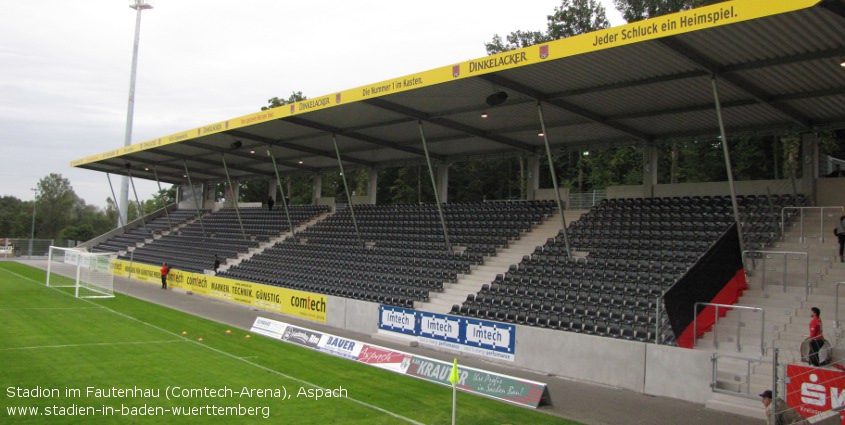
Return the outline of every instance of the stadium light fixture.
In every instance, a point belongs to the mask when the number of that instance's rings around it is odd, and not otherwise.
[[[136,19],[132,58],[128,104],[124,143],[124,147],[131,145],[134,116],[135,90],[140,36],[141,14],[143,10],[148,10],[153,8],[151,0],[129,0],[129,8],[136,10]],[[120,217],[123,223],[127,222],[129,188],[129,179],[126,175],[121,178],[120,193],[120,198],[116,200],[118,207]]]
[[[541,130],[539,130],[537,136],[540,137],[544,137],[545,135],[545,133]]]
[[[844,58],[840,64],[841,67],[845,68],[845,60]]]
[[[251,149],[250,152],[250,154],[255,154],[255,150],[253,149]]]
[[[299,164],[303,164],[303,161],[301,160],[298,161]]]
[[[484,112],[482,112],[481,117],[482,118],[486,118],[484,119],[488,118],[488,115],[486,111]]]
[[[485,100],[486,104],[490,106],[496,106],[501,104],[505,102],[509,97],[507,93],[503,91],[499,91],[488,96]]]

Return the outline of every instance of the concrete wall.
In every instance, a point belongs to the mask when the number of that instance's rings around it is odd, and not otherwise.
[[[646,346],[645,361],[645,384],[644,393],[652,395],[670,397],[703,404],[710,398],[711,392],[710,384],[712,377],[711,353],[674,347],[649,344],[642,344]]]
[[[369,334],[375,333],[378,329],[379,304],[371,302],[333,296],[328,297],[327,325],[338,328],[360,333]]]
[[[728,182],[687,183],[654,185],[654,197],[706,196],[722,196],[730,194]],[[792,183],[788,180],[760,180],[758,181],[735,181],[735,187],[738,195],[761,195],[767,193],[767,188],[774,194],[792,193]],[[631,198],[640,198],[643,194],[643,187],[639,185],[622,185],[608,187],[607,194],[608,199]],[[795,185],[800,194],[803,184],[801,179],[797,179]]]
[[[320,197],[316,199],[316,205],[325,205],[329,206],[334,207],[335,203],[335,198],[333,197]]]
[[[517,326],[515,361],[516,366],[552,374],[567,378],[596,383],[642,392],[644,388],[646,361],[646,344],[624,340],[523,326]]]
[[[555,192],[553,188],[545,188],[543,189],[537,189],[534,194],[534,200],[556,200],[555,196]],[[567,207],[567,203],[569,195],[569,188],[559,188],[560,196],[565,208]]]
[[[845,205],[845,178],[822,178],[817,181],[816,192],[816,206],[840,206]]]
[[[644,190],[642,185],[620,185],[616,186],[611,186],[607,188],[607,199],[616,199],[639,198],[643,197],[643,190]]]

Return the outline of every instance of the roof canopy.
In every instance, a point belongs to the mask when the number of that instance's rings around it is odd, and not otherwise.
[[[220,156],[224,153],[232,178],[271,177],[274,173],[268,150],[274,153],[281,173],[310,172],[338,168],[332,138],[335,134],[346,166],[387,167],[424,161],[418,123],[422,123],[431,157],[436,161],[457,161],[487,156],[544,153],[537,106],[541,104],[549,140],[553,148],[640,144],[718,134],[712,80],[715,76],[728,137],[742,133],[768,133],[845,127],[845,5],[845,0],[737,0],[542,44],[335,93],[209,125],[73,161],[70,165],[125,176],[129,163],[134,177],[153,179],[153,164],[162,182],[183,183],[186,166],[194,182],[225,179]],[[495,107],[485,102],[489,95],[505,92],[508,99]]]

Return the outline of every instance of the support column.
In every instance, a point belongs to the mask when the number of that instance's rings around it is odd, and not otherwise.
[[[540,158],[534,155],[529,155],[526,160],[526,167],[527,171],[526,176],[526,200],[536,200],[536,194],[539,188],[540,162]]]
[[[267,179],[268,185],[268,191],[267,196],[270,198],[274,199],[275,202],[276,200],[277,188],[276,183],[277,185],[276,180],[272,179],[273,178],[269,178]]]
[[[446,249],[448,252],[452,252],[451,244],[449,239],[448,232],[443,212],[437,185],[433,169],[427,147],[427,144],[422,124],[422,121],[418,121],[418,126],[425,155],[426,160],[435,198],[435,201],[443,230]]]
[[[188,180],[188,184],[191,189],[195,204],[197,216],[199,222],[203,233],[203,238],[207,237],[204,226],[201,213],[200,202],[200,197],[197,197],[196,191],[192,183],[189,171],[185,160],[183,160],[183,164],[185,172],[185,176]],[[205,196],[205,185],[200,192],[203,199]]]
[[[289,211],[289,206],[285,194],[274,154],[268,148],[267,153],[271,158],[271,159],[276,177],[276,181],[281,192],[281,198],[291,234],[292,239],[295,237],[294,228],[292,224],[292,220]],[[275,195],[275,187],[273,192]]]
[[[357,222],[354,210],[353,202],[348,186],[347,181],[346,174],[343,167],[341,156],[337,142],[336,135],[332,134],[332,138],[337,157],[338,162],[344,188],[346,194],[351,215],[354,227],[359,243],[364,244],[364,242],[361,236]]]
[[[221,153],[221,158],[224,168],[225,174],[227,179],[227,183],[232,194],[232,200],[233,204],[242,234],[244,240],[248,240],[248,237],[246,235],[241,216],[239,210],[239,184],[233,185],[232,182],[225,158],[225,154]]]
[[[123,216],[121,213],[120,207],[117,199],[115,195],[114,189],[110,178],[110,174],[106,173],[110,188],[112,196],[112,200],[114,201],[114,205],[117,213],[118,221],[118,227],[124,227]],[[30,254],[31,256],[31,251]]]
[[[548,136],[541,104],[538,100],[538,112],[546,153],[548,159],[548,163],[554,190],[556,203],[561,216],[562,227],[561,230],[564,241],[567,259],[572,259],[572,253],[570,247],[566,226],[565,212],[561,198],[557,178],[557,174],[555,170],[551,153],[550,145],[548,141]]]
[[[368,171],[368,185],[367,189],[368,203],[372,205],[375,205],[377,201],[378,174],[378,170],[374,168]]]
[[[657,183],[657,147],[651,144],[643,144],[643,196],[645,198],[650,198],[654,197],[654,187]]]
[[[131,169],[127,164],[127,173],[136,202],[139,218],[141,219],[142,225],[146,225],[144,218],[144,213],[142,204],[141,204],[134,184],[134,180],[131,173]]]
[[[312,204],[315,205],[317,204],[317,200],[322,197],[321,191],[322,187],[322,175],[319,171],[313,175],[312,190]]]
[[[449,174],[449,169],[452,163],[439,163],[437,167],[437,184],[436,191],[438,192],[440,203],[448,203]]]
[[[738,238],[741,252],[745,252],[745,245],[741,219],[739,213],[737,197],[734,182],[731,158],[727,141],[718,93],[717,81],[714,74],[711,80],[713,95],[721,139],[721,143],[723,150],[726,169],[735,221],[737,226]]]
[[[810,201],[811,205],[817,205],[816,200],[816,183],[819,177],[819,158],[818,139],[815,133],[806,133],[801,136],[802,150],[802,183],[801,192],[805,194]]]
[[[164,210],[168,225],[173,230],[173,226],[170,219],[169,214],[166,203],[165,203],[163,199],[161,200],[162,206]],[[154,164],[153,166],[153,170],[155,179],[157,183],[157,186],[159,190],[160,195],[162,191],[162,190],[159,178],[158,178],[156,166]]]

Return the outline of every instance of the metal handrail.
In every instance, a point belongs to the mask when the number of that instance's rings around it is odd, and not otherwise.
[[[834,283],[835,287],[835,315],[834,326],[836,329],[840,329],[839,314],[839,289],[840,285],[845,285],[845,281],[842,281]]]
[[[752,394],[750,389],[751,385],[750,385],[752,370],[751,363],[763,364],[763,360],[754,358],[726,355],[718,353],[713,353],[711,359],[712,365],[711,388],[712,392],[717,392],[740,396],[746,398],[751,398],[756,399],[760,397],[755,394]],[[744,392],[730,391],[718,388],[717,386],[718,376],[718,359],[723,358],[745,361],[746,365],[745,383],[746,383]]]
[[[747,250],[743,252],[743,260],[751,254],[764,254],[760,257],[762,260],[762,272],[761,276],[762,284],[761,288],[765,293],[766,289],[766,254],[779,255],[784,255],[783,279],[782,284],[783,292],[786,292],[786,279],[788,267],[788,256],[791,255],[803,256],[805,265],[805,297],[809,295],[810,291],[809,278],[809,256],[807,252],[789,251],[775,251],[753,250]],[[751,257],[752,261],[757,259],[755,257]]]
[[[787,210],[799,210],[800,220],[800,233],[799,242],[805,242],[804,231],[804,210],[815,209],[819,209],[820,227],[820,242],[825,243],[824,218],[824,210],[835,210],[842,211],[842,206],[816,206],[814,207],[783,207],[781,214],[781,227],[782,241],[786,241],[786,229],[785,225],[786,213]]]
[[[763,308],[747,306],[722,304],[702,302],[696,302],[694,305],[694,311],[693,344],[695,347],[697,340],[696,334],[697,328],[698,307],[701,305],[715,307],[715,318],[713,328],[714,346],[718,349],[718,343],[716,326],[719,319],[719,308],[732,309],[736,309],[738,313],[736,338],[737,352],[741,352],[740,333],[742,323],[741,318],[741,311],[745,310],[762,313],[760,340],[761,355],[765,355],[764,335],[765,333],[765,311]]]

